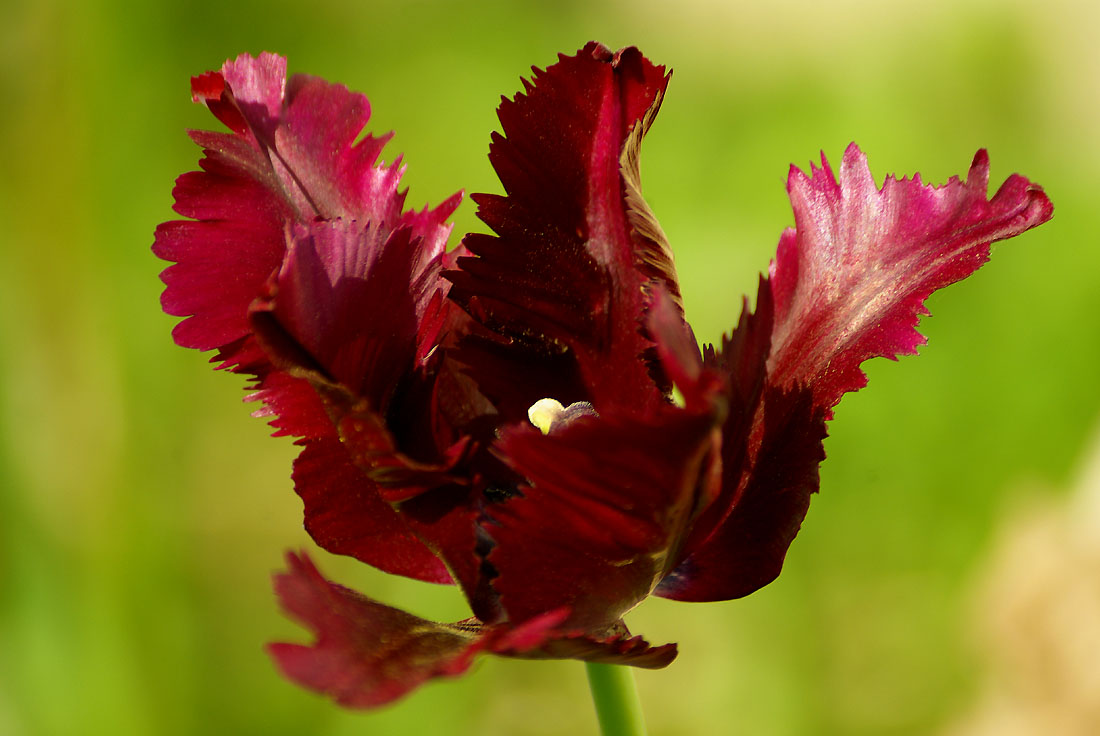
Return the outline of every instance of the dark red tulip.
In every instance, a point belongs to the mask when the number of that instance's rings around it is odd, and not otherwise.
[[[592,43],[522,83],[524,91],[501,104],[489,154],[506,194],[473,196],[493,235],[471,234],[449,252],[446,243],[461,192],[433,209],[407,210],[399,186],[403,165],[378,162],[387,137],[360,137],[371,113],[366,97],[312,76],[286,76],[284,58],[243,56],[192,80],[192,92],[231,132],[191,132],[204,151],[200,169],[177,179],[175,210],[187,219],[160,225],[153,250],[167,261],[163,309],[185,318],[173,332],[180,346],[216,351],[219,367],[251,377],[263,416],[302,447],[292,473],[309,533],[320,546],[395,574],[461,586],[475,617],[452,625],[427,622],[326,581],[305,557],[293,555],[275,587],[286,611],[315,632],[314,645],[275,644],[270,650],[287,677],[351,706],[375,706],[398,698],[431,677],[461,674],[479,653],[664,667],[676,656],[675,644],[653,647],[628,633],[621,617],[650,594],[692,602],[743,597],[775,578],[816,489],[826,421],[843,394],[863,387],[862,361],[911,353],[924,341],[915,328],[930,292],[968,276],[988,259],[991,242],[1017,235],[1051,218],[1052,206],[1040,187],[1015,174],[987,199],[988,157],[979,150],[966,178],[938,187],[892,176],[876,187],[862,152],[851,144],[835,176],[828,162],[788,175],[796,226],[784,232],[755,304],[719,346],[700,349],[684,317],[670,246],[641,192],[638,149],[662,102],[669,75],[632,48],[614,52]]]

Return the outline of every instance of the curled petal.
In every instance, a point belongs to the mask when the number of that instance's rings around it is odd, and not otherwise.
[[[433,460],[421,461],[402,451],[385,417],[374,410],[367,400],[356,398],[340,385],[335,385],[316,375],[311,375],[309,379],[322,398],[339,436],[353,462],[380,486],[380,492],[387,501],[394,503],[406,500],[432,488],[461,481],[450,472],[467,457],[472,448],[470,437],[460,437],[447,447],[433,447]]]
[[[704,363],[729,376],[731,409],[723,429],[722,488],[718,499],[695,523],[684,546],[685,557],[659,587],[656,594],[681,600],[722,600],[746,595],[774,579],[807,511],[811,494],[817,490],[826,418],[843,394],[866,384],[859,364],[870,357],[912,353],[924,340],[915,329],[926,297],[935,290],[966,277],[988,259],[990,242],[1014,236],[1049,219],[1052,206],[1040,187],[1017,175],[1008,178],[992,199],[987,201],[988,157],[980,150],[964,183],[955,178],[942,188],[923,185],[919,179],[887,178],[882,188],[876,187],[863,155],[853,143],[845,153],[838,182],[825,161],[808,176],[793,169],[788,183],[797,227],[784,233],[769,278],[761,280],[756,314],[745,311],[738,329],[719,351],[708,350]]]
[[[257,142],[271,140],[277,125],[283,100],[286,75],[286,59],[275,54],[265,52],[256,57],[241,53],[236,59],[226,61],[220,72],[210,72],[192,80],[193,101],[206,103],[216,117],[237,133],[251,136]]]
[[[652,279],[663,280],[670,292],[679,295],[669,249],[640,193],[637,158],[641,137],[657,112],[668,78],[663,68],[651,64],[633,47],[614,53],[594,42],[524,82],[524,92],[502,103],[498,111],[504,135],[494,135],[489,156],[508,196],[476,195],[479,216],[497,235],[470,234],[463,242],[473,256],[459,259],[459,271],[448,274],[454,285],[451,295],[485,325],[528,346],[534,340],[548,355],[569,345],[580,365],[584,383],[600,405],[621,407],[662,401],[641,356],[652,344],[638,332],[647,304],[641,288]]]
[[[822,168],[812,167],[809,176],[793,167],[787,184],[795,214],[795,229],[784,232],[770,274],[775,307],[775,321],[769,365],[769,382],[780,386],[813,385],[815,404],[829,408],[844,394],[867,384],[859,365],[870,357],[912,354],[925,340],[915,329],[920,316],[927,313],[923,301],[935,290],[967,277],[988,259],[992,241],[1013,237],[1050,219],[1053,207],[1039,186],[1016,174],[1007,179],[991,200],[987,198],[989,160],[985,150],[977,152],[965,183],[953,178],[942,188],[922,184],[918,176],[908,180],[888,176],[881,188],[876,187],[863,153],[852,143],[845,153],[837,180],[822,155]]]
[[[432,489],[396,505],[408,527],[446,562],[448,569],[461,589],[475,616],[484,623],[495,624],[506,620],[499,602],[499,595],[491,586],[484,558],[487,538],[478,525],[480,492],[467,486],[453,484]]]
[[[193,131],[190,136],[205,150],[200,170],[180,176],[175,191],[175,210],[191,220],[166,222],[157,229],[154,253],[175,263],[161,275],[167,285],[162,300],[166,312],[187,317],[173,332],[179,344],[204,350],[217,349],[222,366],[258,376],[262,384],[255,398],[270,400],[268,414],[282,406],[301,407],[300,396],[283,397],[287,384],[266,385],[276,366],[254,335],[254,302],[272,298],[270,288],[281,280],[287,294],[283,302],[326,294],[328,311],[359,308],[370,300],[357,291],[332,299],[341,282],[365,278],[364,269],[376,267],[394,280],[414,306],[401,315],[409,324],[398,333],[391,347],[357,334],[338,350],[331,325],[320,328],[316,319],[286,303],[280,316],[287,317],[310,353],[341,375],[350,374],[362,384],[369,379],[353,375],[367,366],[380,370],[369,388],[392,381],[401,357],[410,353],[407,342],[433,338],[438,331],[439,304],[449,285],[438,278],[450,225],[445,222],[462,198],[458,193],[433,210],[403,211],[405,196],[399,189],[402,167],[377,163],[388,137],[361,136],[370,115],[368,99],[339,85],[300,75],[287,80],[285,59],[268,53],[255,57],[244,55],[192,80],[193,97],[230,128],[231,133]],[[316,428],[313,422],[284,419],[279,431],[305,436]],[[339,219],[347,224],[326,227],[360,233],[360,237],[329,233],[317,218]],[[402,239],[386,255],[387,269],[379,265],[380,244]],[[287,266],[287,247],[307,239],[300,251]],[[371,361],[370,352],[398,357]],[[420,324],[431,312],[431,330]],[[349,321],[345,314],[337,321],[346,328]],[[408,272],[395,273],[399,264]]]
[[[729,337],[724,337],[720,351],[709,345],[704,350],[703,369],[723,377],[728,410],[721,432],[720,462],[721,474],[717,496],[694,520],[681,550],[685,556],[691,556],[710,543],[707,538],[736,511],[734,505],[742,496],[763,441],[763,402],[766,385],[766,367],[773,321],[773,311],[766,279],[761,279],[760,297],[755,312],[749,311],[747,299],[738,325]],[[680,559],[676,568],[657,590],[657,596],[676,597],[685,594],[686,581],[695,577],[687,574],[688,567],[695,571],[699,567]],[[725,577],[731,585],[740,587],[741,583],[730,578],[725,568],[714,571],[716,576]],[[768,531],[760,527],[756,533],[767,537]],[[719,555],[719,561],[735,562]]]
[[[656,286],[651,293],[652,305],[647,316],[646,327],[655,342],[655,351],[665,374],[675,387],[680,391],[689,410],[699,411],[713,403],[722,389],[720,376],[716,372],[705,366],[693,331],[683,318],[682,311],[672,295],[661,286]]]

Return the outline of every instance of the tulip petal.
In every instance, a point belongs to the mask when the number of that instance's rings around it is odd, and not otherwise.
[[[824,458],[822,443],[825,436],[824,412],[813,405],[810,391],[787,393],[769,388],[760,402],[750,434],[724,438],[723,490],[711,509],[728,511],[719,521],[705,517],[698,522],[701,529],[714,529],[704,541],[696,534],[684,546],[688,554],[662,582],[654,593],[662,597],[685,601],[717,601],[746,596],[777,578],[789,547],[798,532],[807,511],[811,495],[818,490],[818,466]],[[735,446],[739,441],[745,444],[744,449]]]
[[[284,675],[304,687],[328,695],[345,707],[368,708],[381,706],[403,697],[430,679],[463,675],[479,653],[527,659],[577,659],[650,668],[664,667],[676,657],[675,644],[653,647],[640,637],[630,637],[620,622],[603,637],[559,629],[568,614],[567,608],[550,611],[518,625],[485,626],[475,619],[448,624],[432,622],[385,605],[326,580],[306,556],[287,553],[288,571],[275,576],[275,590],[285,611],[313,631],[314,644],[269,643],[267,649]]]
[[[332,553],[352,556],[385,572],[437,583],[451,583],[451,577],[442,561],[411,532],[395,510],[382,498],[376,485],[353,463],[342,443],[334,438],[307,442],[295,462],[293,476],[296,491],[304,503],[305,528],[317,544]]]
[[[929,293],[968,276],[988,259],[991,242],[1016,235],[1049,219],[1052,206],[1040,187],[1017,175],[1008,178],[991,200],[987,200],[988,157],[979,150],[965,184],[954,178],[941,188],[924,185],[918,179],[889,178],[877,189],[862,152],[852,144],[845,153],[838,182],[825,160],[808,175],[793,169],[788,183],[797,226],[783,234],[769,280],[762,278],[756,314],[743,313],[741,324],[720,352],[709,351],[706,363],[730,375],[731,409],[723,430],[723,481],[718,500],[696,521],[684,547],[685,557],[655,591],[659,596],[692,601],[724,600],[747,595],[775,578],[807,511],[811,494],[817,490],[825,420],[845,392],[860,389],[867,381],[858,365],[868,358],[912,353],[925,340],[915,329]]]
[[[329,417],[323,402],[307,379],[293,376],[281,371],[275,371],[263,376],[258,383],[256,392],[246,397],[246,401],[257,401],[263,404],[260,408],[253,412],[253,416],[264,418],[271,417],[270,423],[276,430],[272,436],[295,436],[313,439],[324,439],[337,438],[338,434]]]
[[[421,252],[416,243],[410,243],[408,228],[391,233],[373,223],[363,227],[354,221],[334,220],[293,227],[286,257],[269,293],[252,305],[253,329],[263,337],[269,326],[256,321],[274,319],[307,357],[282,356],[288,365],[276,365],[285,370],[295,363],[308,363],[297,367],[321,369],[326,376],[366,401],[378,411],[383,412],[402,377],[413,369],[419,321],[434,291],[439,259]],[[273,343],[268,352],[282,352]]]
[[[988,259],[992,241],[1013,237],[1050,219],[1053,207],[1039,186],[1016,174],[1007,179],[991,200],[987,198],[989,162],[985,150],[977,152],[965,183],[953,178],[942,187],[923,185],[919,177],[898,179],[889,175],[881,188],[876,187],[863,153],[852,143],[844,154],[838,182],[823,155],[821,168],[812,165],[809,175],[793,168],[787,181],[797,227],[784,233],[771,269],[771,285],[775,306],[775,321],[768,369],[770,383],[782,386],[813,385],[815,404],[832,408],[845,392],[861,389],[867,381],[859,366],[866,358],[912,354],[926,340],[915,329],[920,316],[928,313],[923,302],[933,291],[967,277]]]
[[[291,554],[287,555],[288,572],[275,576],[276,592],[285,611],[310,628],[317,639],[312,646],[284,643],[269,644],[268,650],[285,676],[306,688],[327,694],[343,706],[364,708],[380,706],[400,698],[430,679],[442,676],[456,677],[468,669],[475,654],[485,646],[479,625],[437,624],[384,605],[324,579],[307,557]]]
[[[159,258],[177,262],[164,270],[161,277],[166,286],[161,304],[168,314],[187,317],[173,329],[174,340],[182,346],[202,350],[222,349],[223,367],[230,367],[240,362],[240,355],[249,351],[244,339],[249,338],[248,308],[264,283],[278,267],[284,252],[283,224],[291,212],[261,184],[241,174],[203,160],[207,171],[184,174],[177,181],[174,191],[177,211],[198,221],[169,221],[158,226],[153,251]]]
[[[668,666],[677,657],[677,645],[673,643],[657,646],[650,645],[642,636],[631,636],[623,624],[620,622],[603,635],[588,634],[580,631],[556,634],[536,648],[516,653],[497,653],[527,659],[573,659],[608,664],[616,664],[649,669],[659,669]]]
[[[511,621],[520,621],[562,606],[571,608],[570,627],[596,632],[614,623],[647,596],[670,568],[682,533],[694,508],[708,460],[716,418],[710,414],[696,414],[667,406],[655,417],[617,416],[584,417],[546,436],[527,426],[507,429],[496,446],[505,461],[528,482],[520,488],[520,495],[486,509],[485,529],[495,544],[486,559],[499,575],[492,582]]]
[[[664,399],[655,386],[642,355],[652,344],[638,331],[647,305],[643,288],[654,279],[679,296],[670,250],[640,193],[637,154],[641,139],[657,111],[669,78],[662,67],[652,65],[633,47],[614,53],[594,42],[572,57],[559,56],[559,62],[524,82],[524,92],[502,102],[498,111],[504,135],[494,134],[489,157],[508,195],[475,195],[479,216],[497,235],[470,234],[463,242],[473,256],[459,259],[459,271],[447,274],[454,284],[451,295],[485,325],[517,341],[520,349],[554,356],[566,345],[573,350],[588,392],[602,408],[658,404]]]
[[[433,210],[403,211],[405,196],[399,189],[402,166],[376,163],[388,137],[359,136],[371,115],[366,97],[313,77],[298,75],[286,81],[286,60],[266,52],[255,58],[244,55],[192,80],[193,96],[231,129],[232,133],[192,132],[191,136],[204,150],[202,170],[181,176],[175,189],[176,211],[192,220],[167,222],[158,227],[153,252],[176,263],[165,270],[163,304],[168,313],[187,317],[173,332],[181,346],[217,350],[223,367],[262,378],[256,398],[271,402],[270,415],[280,406],[303,407],[301,396],[281,397],[279,391],[292,390],[290,382],[267,381],[275,368],[254,338],[250,309],[258,297],[267,298],[274,273],[299,286],[298,296],[306,295],[302,279],[317,287],[326,275],[333,288],[340,277],[358,278],[381,249],[366,243],[385,243],[401,232],[404,246],[395,246],[390,261],[408,256],[409,268],[398,285],[406,296],[418,295],[409,324],[391,345],[381,346],[383,329],[367,318],[351,320],[352,343],[335,352],[333,329],[310,332],[307,350],[318,349],[336,364],[338,374],[362,372],[366,364],[381,369],[375,377],[354,376],[374,389],[391,381],[410,338],[428,338],[417,319],[429,316],[429,307],[450,285],[438,278],[450,225],[445,222],[462,198],[458,193]],[[291,243],[306,237],[315,247],[311,253],[323,266],[296,270],[285,263],[289,234]],[[317,217],[341,218],[345,225],[328,225],[371,235],[351,240],[358,248],[321,233],[326,225],[314,223]],[[314,419],[281,418],[279,432],[309,437],[317,428]],[[362,298],[329,299],[328,312],[358,306]],[[369,348],[378,355],[397,356],[371,363],[362,351]],[[362,323],[375,327],[374,339],[363,339]],[[314,328],[318,324],[300,319],[296,326]],[[350,321],[344,313],[337,322],[347,330]]]

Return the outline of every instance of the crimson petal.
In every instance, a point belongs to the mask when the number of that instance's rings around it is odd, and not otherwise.
[[[285,405],[297,411],[305,405],[297,391],[301,384],[269,379],[274,368],[254,338],[249,308],[257,297],[267,295],[266,288],[286,256],[287,234],[300,238],[318,216],[358,222],[360,230],[371,229],[375,240],[385,242],[391,233],[404,232],[412,258],[404,287],[423,298],[416,302],[415,316],[426,317],[433,298],[437,305],[449,284],[437,278],[450,225],[445,222],[462,198],[458,193],[433,210],[403,212],[405,194],[398,190],[402,169],[399,164],[375,165],[388,137],[359,136],[371,115],[366,97],[313,77],[298,75],[287,81],[285,59],[265,52],[256,58],[244,55],[192,80],[193,99],[206,105],[233,133],[191,132],[191,136],[204,150],[201,171],[183,175],[177,182],[175,210],[193,220],[166,222],[157,229],[154,253],[175,263],[161,275],[167,285],[162,300],[166,312],[187,317],[173,332],[179,344],[204,350],[217,348],[222,366],[261,377],[260,389],[254,397],[270,402],[272,414]],[[316,437],[316,411],[300,417],[296,414],[278,419],[279,432]],[[364,356],[343,356],[343,363],[359,368]],[[383,371],[373,385],[392,378],[392,372]],[[422,326],[418,322],[409,328],[415,339]],[[282,389],[295,393],[290,397],[279,396]],[[360,256],[368,249],[346,250]]]
[[[284,355],[288,368],[301,361],[322,368],[327,376],[364,399],[379,412],[385,412],[392,391],[413,366],[419,321],[434,290],[439,254],[422,254],[418,243],[410,243],[408,228],[391,234],[373,222],[364,227],[354,221],[334,220],[294,226],[288,251],[269,295],[252,305],[254,329],[263,337],[268,327],[256,320],[272,318],[309,355],[306,359]],[[277,337],[268,352],[278,353],[284,341]]]
[[[484,526],[495,545],[486,558],[499,574],[492,582],[511,621],[521,621],[564,605],[572,609],[569,625],[587,631],[599,631],[613,624],[651,592],[675,560],[679,539],[696,505],[717,419],[713,414],[687,412],[667,405],[653,416],[613,415],[580,418],[546,436],[529,427],[513,427],[505,431],[497,446],[504,460],[528,480],[519,496],[485,510],[490,519]]]
[[[338,434],[330,419],[321,399],[308,380],[279,371],[275,371],[263,376],[254,393],[249,395],[245,400],[262,402],[262,406],[252,414],[257,417],[271,417],[270,424],[277,429],[273,436],[293,435],[315,439],[337,438]]]
[[[374,708],[399,699],[432,678],[458,676],[465,672],[479,653],[527,659],[554,659],[569,658],[650,668],[666,667],[676,656],[675,644],[652,647],[640,637],[630,637],[620,622],[603,637],[559,629],[568,614],[567,608],[549,611],[519,625],[486,626],[474,618],[450,624],[432,622],[385,605],[326,580],[306,556],[287,553],[288,571],[275,576],[275,590],[285,611],[311,629],[316,639],[312,645],[273,643],[267,649],[284,675],[306,688],[329,695],[344,707]]]
[[[721,499],[710,508],[729,511],[715,527],[714,520],[699,520],[700,529],[713,531],[703,541],[696,535],[685,545],[688,554],[655,590],[658,596],[685,601],[713,601],[744,597],[774,580],[779,574],[788,549],[799,530],[808,509],[811,495],[818,490],[818,466],[824,458],[822,443],[825,436],[825,413],[813,405],[809,389],[787,393],[770,387],[760,401],[750,435],[733,435],[734,439],[723,443],[724,458],[730,465],[724,468]],[[745,450],[735,446],[740,442],[747,444]]]
[[[633,47],[614,53],[592,42],[573,57],[559,56],[559,63],[536,73],[513,100],[503,100],[498,111],[504,135],[494,134],[489,156],[508,196],[475,195],[479,216],[497,235],[470,234],[463,242],[473,256],[459,259],[459,271],[447,274],[454,284],[452,297],[488,326],[518,340],[523,348],[534,340],[549,355],[564,345],[572,347],[589,391],[600,408],[661,402],[641,355],[652,344],[638,332],[646,306],[643,287],[655,278],[678,296],[670,250],[640,194],[637,159],[641,138],[658,110],[668,79],[663,67],[653,65]]]
[[[279,266],[285,246],[283,228],[290,211],[260,183],[248,178],[246,173],[210,160],[210,151],[202,163],[204,171],[184,174],[177,181],[174,191],[176,212],[198,221],[170,221],[157,226],[153,252],[160,258],[176,262],[160,275],[166,286],[161,303],[167,314],[187,317],[172,330],[175,341],[182,346],[201,350],[222,349],[220,357],[227,368],[240,361],[240,355],[249,351],[244,339],[249,337],[248,307],[272,272]]]
[[[546,641],[562,616],[554,612],[522,626],[504,629],[485,629],[476,619],[447,625],[428,621],[385,605],[325,580],[305,555],[287,554],[288,572],[275,576],[275,590],[286,612],[312,629],[317,641],[311,646],[285,643],[269,644],[268,650],[285,676],[303,686],[330,696],[343,706],[364,708],[380,706],[400,698],[428,680],[438,677],[455,677],[465,672],[480,651],[508,654],[529,651]]]
[[[395,510],[383,500],[376,485],[353,463],[342,443],[334,438],[307,442],[294,464],[295,487],[304,504],[305,527],[316,543],[328,551],[351,556],[388,573],[398,574],[429,582],[450,583],[451,577],[442,561],[411,532]]]

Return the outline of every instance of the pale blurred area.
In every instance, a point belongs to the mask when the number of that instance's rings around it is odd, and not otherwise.
[[[1068,498],[1033,500],[1012,511],[996,533],[990,558],[978,578],[978,594],[973,617],[974,636],[981,646],[983,667],[980,690],[973,709],[942,733],[946,736],[1093,736],[1100,733],[1100,432],[1084,458],[1084,469]]]
[[[247,414],[240,378],[210,371],[206,357],[171,344],[172,319],[158,310],[160,263],[148,251],[156,224],[171,217],[171,182],[200,158],[183,130],[218,126],[189,96],[188,79],[243,51],[285,53],[292,71],[318,74],[368,94],[374,132],[396,131],[386,159],[405,153],[410,206],[437,203],[456,190],[500,191],[486,156],[499,97],[517,92],[520,77],[595,38],[613,47],[633,44],[676,71],[641,158],[645,194],[674,246],[689,318],[701,340],[713,341],[734,324],[791,215],[783,187],[790,163],[805,167],[824,150],[834,163],[853,139],[864,148],[875,176],[920,172],[929,183],[964,174],[977,148],[989,148],[994,187],[1016,170],[1043,184],[1056,206],[1054,221],[996,250],[988,267],[930,300],[921,356],[868,364],[869,388],[843,400],[829,429],[821,488],[778,582],[743,600],[711,605],[648,601],[629,617],[631,627],[656,642],[679,641],[681,656],[668,670],[638,675],[652,736],[894,736],[1095,733],[1097,672],[1096,512],[1073,479],[1100,413],[1100,210],[1096,198],[1100,155],[1100,4],[1083,0],[785,1],[766,3],[703,1],[214,0],[9,0],[0,6],[0,687],[0,736],[187,736],[198,733],[335,736],[421,734],[533,736],[596,733],[580,664],[487,660],[459,682],[431,684],[394,707],[368,714],[345,712],[279,678],[261,649],[265,641],[307,637],[276,610],[268,581],[287,548],[306,548],[330,578],[421,615],[455,620],[469,614],[456,591],[391,578],[317,550],[301,529],[301,506],[289,479],[294,447]],[[468,200],[456,214],[456,235],[480,227]]]

